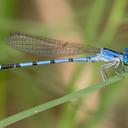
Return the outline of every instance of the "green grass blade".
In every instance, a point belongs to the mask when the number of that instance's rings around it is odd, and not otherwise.
[[[6,113],[7,109],[6,111],[7,96],[7,83],[6,76],[7,78],[7,73],[3,72],[1,72],[0,77],[0,118],[6,117],[5,116],[7,112]],[[13,13],[15,9],[14,8],[14,4],[16,0],[8,1],[10,0],[4,0],[0,2],[0,23],[1,25],[3,22],[1,19],[7,18],[8,17],[12,17]],[[0,29],[0,49],[1,47],[0,54],[0,60],[2,64],[2,59],[3,61],[4,57],[3,51],[5,50],[5,48],[2,43],[3,39],[3,36],[5,32],[5,29]],[[7,54],[5,55],[6,57],[7,55]]]
[[[114,3],[114,4],[111,11],[110,16],[108,20],[107,24],[100,38],[100,42],[104,43],[105,45],[105,43],[109,44],[112,43],[112,42],[114,38],[118,28],[122,20],[125,10],[126,6],[128,1],[126,0],[116,0]]]
[[[100,22],[101,19],[104,11],[105,5],[106,7],[107,0],[95,0],[91,8],[91,12],[89,13],[89,17],[87,19],[86,27],[85,28],[85,32],[86,38],[84,39],[91,41],[95,40],[96,38],[98,29]]]
[[[98,89],[102,88],[106,86],[119,81],[123,79],[124,77],[115,76],[107,80],[105,81],[107,82],[101,82],[87,88],[83,89],[79,91],[74,92],[62,97],[48,102],[41,105],[39,105],[35,107],[29,109],[14,115],[0,121],[0,128],[2,128],[14,123],[21,120],[31,116],[47,110],[61,104],[65,103],[81,96],[86,95],[92,92],[97,90]],[[124,78],[128,77],[128,73],[124,73],[121,75],[126,77]]]
[[[7,101],[6,97],[7,99],[6,93],[7,95],[6,81],[5,76],[6,78],[6,73],[1,73],[0,76],[0,119],[4,117],[5,117],[6,113],[6,99]]]

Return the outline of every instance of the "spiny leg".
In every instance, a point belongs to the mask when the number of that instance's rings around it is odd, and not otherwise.
[[[119,61],[116,61],[116,63],[114,67],[115,71],[115,74],[120,77],[124,78],[124,76],[123,76],[118,72],[118,68],[121,61],[122,68],[122,71],[126,72],[125,71],[125,66],[123,61],[122,61],[123,60],[119,58]]]
[[[120,72],[119,74],[118,69],[120,62],[121,61],[117,61],[114,67],[115,71],[115,74],[119,76],[120,76]]]
[[[120,58],[120,60],[122,67],[122,71],[126,72],[124,71],[126,71],[125,63],[124,65],[123,59]]]
[[[108,77],[106,71],[105,70],[115,65],[115,63],[114,62],[110,62],[101,66],[101,70],[99,71],[101,71],[101,75],[104,82],[105,82],[105,81]]]

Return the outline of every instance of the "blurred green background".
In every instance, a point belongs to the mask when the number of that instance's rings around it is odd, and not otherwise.
[[[67,41],[87,44],[98,47],[108,47],[116,50],[122,52],[123,48],[128,46],[128,0],[26,0],[1,0],[0,3],[0,63],[3,64],[13,63],[36,60],[36,57],[19,52],[6,45],[4,38],[9,32],[15,32],[15,31],[28,33]],[[41,104],[60,97],[74,91],[78,90],[95,83],[102,81],[99,69],[101,64],[88,64],[82,63],[80,64],[73,63],[67,64],[44,65],[40,66],[16,69],[12,69],[0,71],[0,119],[2,119],[27,109],[36,105]],[[59,106],[18,122],[8,127],[9,128],[25,127],[28,128],[90,128],[128,128],[128,98],[127,87],[128,80],[124,80],[111,86],[101,89],[86,97],[74,101],[70,103]],[[109,71],[110,76],[114,75],[114,71]]]

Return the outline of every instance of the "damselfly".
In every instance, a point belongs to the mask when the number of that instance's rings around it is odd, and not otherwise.
[[[89,56],[85,57],[74,58],[70,58],[46,60],[42,60],[31,62],[27,62],[11,64],[0,65],[0,69],[3,70],[1,69],[13,68],[30,66],[48,64],[60,63],[79,62],[99,62],[103,61],[106,62],[106,63],[102,65],[100,70],[101,72],[102,77],[104,81],[107,77],[106,70],[107,69],[113,66],[116,74],[118,74],[117,70],[120,63],[122,66],[122,70],[125,71],[125,63],[127,63],[128,61],[128,48],[124,48],[124,53],[120,53],[110,49],[106,48],[96,48],[74,43],[66,42],[58,40],[46,38],[41,37],[28,34],[20,33],[10,33],[6,38],[6,42],[12,47],[24,52],[39,56],[53,58],[58,58],[66,56],[68,57],[69,56],[83,54],[89,54]]]

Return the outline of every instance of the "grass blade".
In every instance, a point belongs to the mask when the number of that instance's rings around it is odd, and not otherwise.
[[[123,79],[124,77],[115,76],[107,80],[105,81],[107,82],[101,82],[87,88],[83,89],[79,91],[73,92],[67,95],[62,97],[48,102],[34,107],[19,113],[9,117],[0,121],[0,128],[2,128],[14,123],[21,120],[31,116],[47,110],[61,104],[65,103],[81,96],[86,95],[92,92],[97,90],[98,89],[102,88],[106,86],[119,81]],[[124,73],[121,75],[126,77],[124,78],[128,77],[128,73]]]
[[[103,42],[104,44],[108,43],[106,44],[111,44],[119,26],[120,25],[124,15],[126,6],[127,4],[127,0],[121,0],[123,1],[117,0],[114,2],[114,4],[111,11],[110,16],[108,20],[107,24],[103,32],[103,33],[100,38],[100,42]]]

